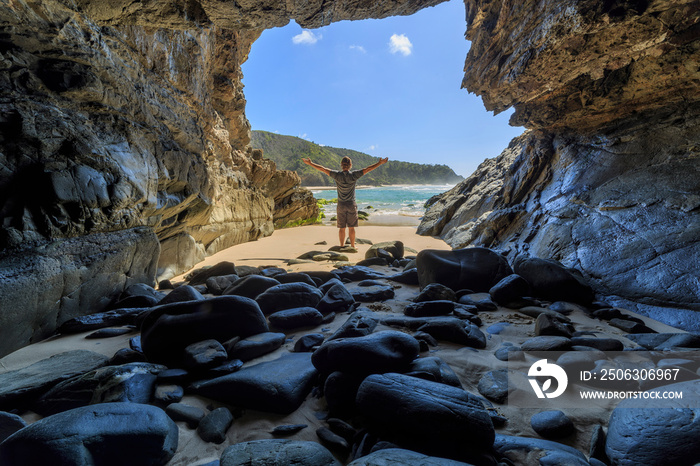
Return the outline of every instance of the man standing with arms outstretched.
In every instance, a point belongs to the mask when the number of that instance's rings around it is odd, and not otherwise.
[[[355,189],[357,181],[360,177],[388,162],[388,158],[384,158],[373,164],[363,169],[351,171],[352,165],[352,160],[348,157],[344,157],[341,161],[341,171],[332,170],[321,165],[314,163],[309,158],[301,159],[304,163],[328,175],[335,180],[337,188],[338,199],[337,210],[337,226],[339,230],[340,247],[345,244],[345,232],[346,226],[349,230],[349,236],[351,247],[355,248],[355,242],[356,234],[355,229],[358,225],[358,211],[355,196]]]

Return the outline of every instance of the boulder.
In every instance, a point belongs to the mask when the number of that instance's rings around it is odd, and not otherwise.
[[[450,314],[454,311],[455,307],[454,301],[440,300],[434,301],[425,301],[409,304],[404,309],[404,315],[412,317],[420,317],[443,316]]]
[[[268,320],[272,326],[282,329],[294,329],[302,327],[312,327],[320,325],[324,318],[323,314],[313,307],[300,307],[276,312],[269,315]]]
[[[233,283],[223,291],[223,295],[237,295],[249,298],[254,299],[260,294],[272,287],[280,284],[280,282],[273,278],[265,277],[258,275],[252,274],[241,278]]]
[[[493,301],[498,304],[505,307],[522,307],[524,297],[530,296],[530,287],[528,282],[522,277],[516,274],[512,274],[504,278],[491,288],[489,292]]]
[[[223,343],[235,336],[245,337],[268,331],[267,321],[255,301],[241,296],[221,296],[198,301],[176,303],[156,307],[143,321],[141,338],[143,350],[150,361],[164,364],[170,367],[177,367],[181,364],[182,352],[187,345],[212,338]]]
[[[490,249],[475,247],[448,251],[427,249],[419,252],[416,259],[420,285],[421,289],[432,283],[439,283],[448,287],[455,291],[467,288],[477,292],[487,292],[502,279],[514,272],[504,257]]]
[[[517,259],[514,265],[515,272],[529,283],[534,296],[553,301],[567,301],[587,305],[593,301],[594,297],[593,290],[584,280],[580,273],[573,269],[568,269],[558,262],[551,260],[529,257]]]
[[[406,269],[396,274],[385,277],[388,280],[404,284],[417,286],[419,283],[417,268],[413,267],[415,268]]]
[[[332,340],[342,338],[366,336],[372,333],[380,321],[378,315],[366,308],[360,308],[351,314],[336,332],[327,339]]]
[[[206,414],[199,422],[197,428],[197,433],[202,440],[217,444],[223,443],[226,439],[226,433],[232,424],[234,419],[230,410],[225,407],[219,407]]]
[[[420,466],[470,466],[468,463],[435,456],[430,456],[407,449],[393,448],[379,450],[357,459],[348,464],[348,466],[399,466],[403,465]]]
[[[162,409],[153,406],[121,402],[115,403],[104,403],[73,409],[44,418],[17,432],[0,444],[0,463],[10,465],[68,464],[75,465],[114,464],[117,457],[119,463],[139,466],[164,465],[174,456],[178,443],[178,428]]]
[[[220,466],[248,466],[254,464],[269,466],[285,466],[297,464],[308,466],[337,466],[341,465],[327,449],[316,442],[279,439],[266,439],[239,443],[226,448],[221,457]]]
[[[295,308],[304,307],[315,307],[321,300],[323,295],[319,289],[314,286],[303,283],[286,283],[271,287],[256,297],[256,300],[262,311],[266,316],[278,311]]]
[[[6,412],[0,410],[0,444],[8,437],[28,425],[19,415]]]
[[[379,251],[383,250],[390,254],[393,259],[399,259],[403,258],[404,254],[404,244],[400,241],[390,241],[386,242],[382,242],[373,244],[365,253],[365,259],[368,259],[379,256]]]
[[[414,298],[414,302],[445,300],[454,302],[457,301],[456,293],[450,288],[444,285],[437,283],[431,283],[422,288],[418,296]]]
[[[307,353],[288,353],[277,359],[246,367],[234,373],[213,379],[194,383],[191,387],[194,393],[225,403],[247,409],[283,414],[289,414],[300,406],[310,391],[316,379],[317,371],[311,361],[311,355]]]
[[[267,332],[263,332],[239,340],[229,348],[227,348],[228,356],[245,362],[269,353],[279,348],[284,344],[286,337],[285,333]]]
[[[541,465],[590,466],[585,456],[579,451],[573,447],[552,441],[540,439],[497,434],[494,443],[494,449],[501,455],[514,464],[527,464],[529,458],[538,458]]]
[[[188,278],[189,285],[193,286],[205,284],[208,278],[212,277],[236,274],[235,266],[232,262],[222,261],[213,266],[196,270],[189,275]]]
[[[345,266],[338,268],[335,272],[339,279],[345,282],[346,281],[351,282],[372,279],[378,279],[385,278],[384,274],[366,266],[361,266]]]
[[[89,372],[107,364],[108,358],[101,354],[85,350],[76,350],[58,354],[21,369],[0,373],[0,410],[8,410],[17,408],[31,401],[53,386],[63,381]]]
[[[214,339],[210,339],[191,344],[186,347],[183,352],[183,365],[189,370],[196,371],[209,369],[218,366],[228,359],[226,350],[221,343]]]
[[[605,451],[611,462],[619,466],[646,465],[694,465],[700,457],[700,445],[696,440],[700,434],[700,381],[690,381],[663,386],[649,392],[671,391],[683,393],[683,398],[671,400],[629,399],[621,401],[611,414],[608,426]]]
[[[408,365],[419,353],[419,346],[417,341],[412,337],[402,332],[387,330],[360,337],[350,338],[340,338],[326,341],[313,353],[312,360],[315,367],[322,373],[330,373],[336,371],[358,374],[368,374],[404,370]]]
[[[206,280],[206,285],[209,293],[217,296],[222,295],[225,290],[240,278],[238,275],[234,274],[227,275],[211,277]]]
[[[488,451],[493,443],[495,434],[490,418],[483,405],[477,398],[462,389],[401,374],[389,373],[370,375],[363,381],[358,390],[356,403],[358,411],[367,419],[370,428],[380,436],[401,445],[410,445],[411,449],[428,453],[435,452],[448,457],[461,456],[470,451]]]
[[[354,297],[342,283],[338,282],[325,291],[325,294],[316,307],[324,315],[334,312],[338,313],[345,312],[355,303]]]
[[[567,437],[575,432],[575,428],[573,423],[569,417],[561,411],[557,410],[543,411],[535,414],[531,417],[530,422],[532,428],[539,436],[549,439],[557,439]]]

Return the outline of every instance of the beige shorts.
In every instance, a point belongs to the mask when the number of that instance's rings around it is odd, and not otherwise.
[[[339,202],[337,206],[337,228],[358,227],[358,211],[356,203],[352,202],[352,203]]]

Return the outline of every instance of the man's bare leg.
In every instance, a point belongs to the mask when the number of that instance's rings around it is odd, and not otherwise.
[[[348,227],[349,229],[349,237],[352,249],[353,248],[355,248],[355,241],[356,235],[355,228],[353,227]]]
[[[344,244],[345,240],[345,228],[339,228],[338,230],[339,232],[339,236],[340,244],[341,248]],[[351,233],[353,231],[352,227],[351,229]]]

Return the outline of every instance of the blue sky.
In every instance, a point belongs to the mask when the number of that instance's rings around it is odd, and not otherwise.
[[[469,43],[463,38],[466,29],[464,3],[460,0],[452,0],[434,7],[424,9],[409,17],[394,17],[380,20],[342,21],[320,29],[304,30],[294,22],[284,27],[267,30],[253,45],[248,61],[243,65],[247,116],[253,128],[301,137],[323,145],[353,149],[389,159],[421,163],[445,163],[461,175],[467,176],[485,159],[498,155],[523,128],[508,126],[511,110],[495,116],[486,110],[479,98],[460,87]]]

